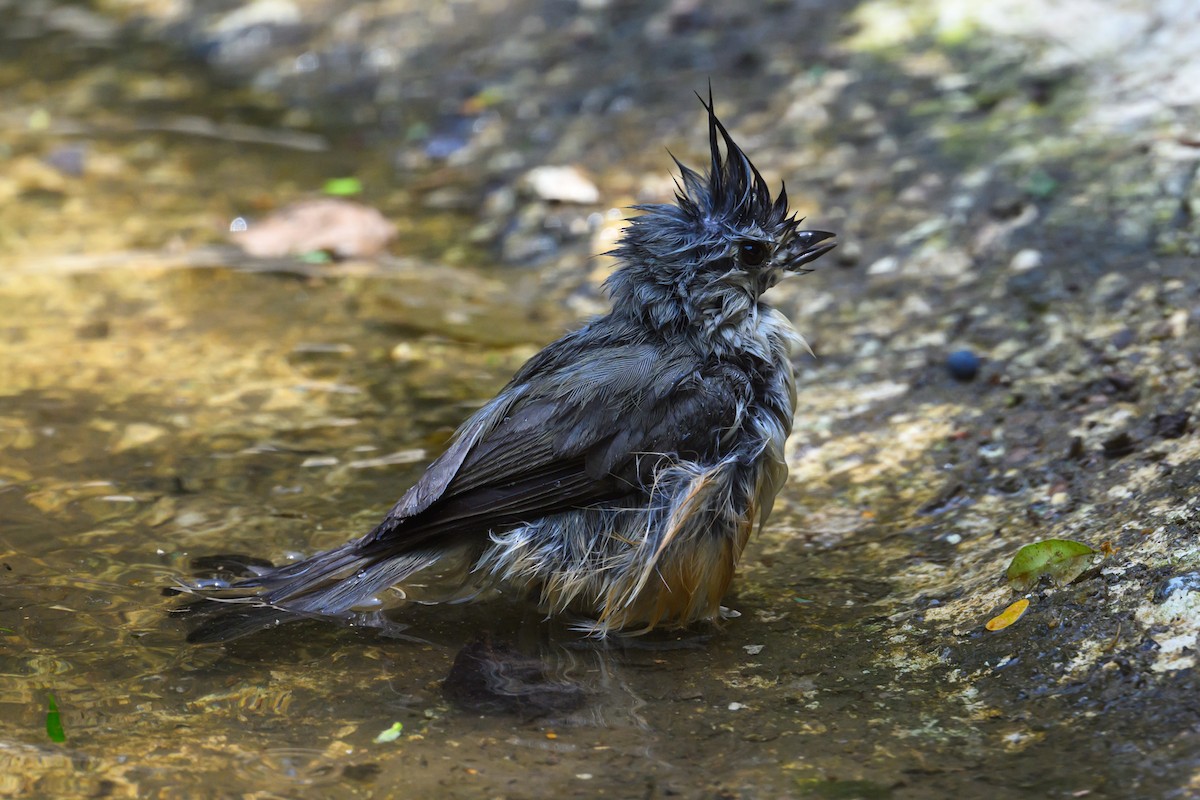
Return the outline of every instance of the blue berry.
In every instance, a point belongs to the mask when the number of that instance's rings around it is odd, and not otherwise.
[[[981,364],[981,359],[973,352],[969,350],[959,350],[950,354],[946,360],[946,367],[953,378],[959,381],[968,382],[974,379],[978,374]]]

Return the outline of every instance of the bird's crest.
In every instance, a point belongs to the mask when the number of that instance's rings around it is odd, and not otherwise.
[[[757,169],[733,139],[715,112],[710,86],[708,100],[697,94],[708,115],[708,120],[711,162],[707,174],[701,175],[671,155],[680,171],[676,200],[679,207],[686,215],[708,226],[721,224],[743,227],[755,224],[769,230],[784,223],[787,213],[787,189],[781,189],[779,196],[773,199],[766,182]]]

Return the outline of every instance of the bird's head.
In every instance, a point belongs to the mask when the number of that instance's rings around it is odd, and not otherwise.
[[[788,273],[806,272],[805,266],[833,248],[830,232],[800,229],[801,220],[788,212],[786,190],[782,187],[774,199],[764,179],[716,116],[710,91],[709,101],[700,100],[707,111],[711,164],[704,175],[675,160],[680,171],[675,203],[636,206],[643,214],[631,220],[615,253],[624,265],[610,278],[609,287],[617,304],[625,299],[642,304],[663,293],[677,295],[683,305],[707,306],[732,289],[755,300]]]

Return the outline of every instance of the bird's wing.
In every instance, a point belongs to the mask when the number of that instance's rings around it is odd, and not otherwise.
[[[644,491],[640,479],[660,455],[693,459],[711,456],[719,447],[722,430],[729,428],[748,400],[737,376],[725,370],[703,371],[701,365],[681,351],[668,351],[652,344],[588,347],[567,357],[549,357],[522,370],[508,387],[465,425],[456,441],[362,543],[406,550],[444,537],[479,533],[573,508],[580,508]]]
[[[583,345],[588,328],[584,327],[550,344],[524,364],[507,386],[482,408],[461,425],[454,435],[450,446],[430,465],[422,476],[395,505],[388,514],[389,521],[412,517],[424,511],[441,497],[462,466],[467,456],[481,440],[485,438],[502,423],[510,411],[528,396],[530,386],[542,376],[554,372],[587,350]]]

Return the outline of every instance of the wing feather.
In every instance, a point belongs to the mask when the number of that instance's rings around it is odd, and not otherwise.
[[[455,442],[363,541],[363,545],[403,552],[441,538],[482,534],[550,514],[626,498],[643,490],[657,461],[647,455],[701,459],[717,455],[721,430],[731,426],[745,400],[744,373],[716,368],[713,374],[701,375],[692,356],[662,346],[616,342],[560,358],[542,358],[540,367],[527,365],[501,393],[464,425]]]

